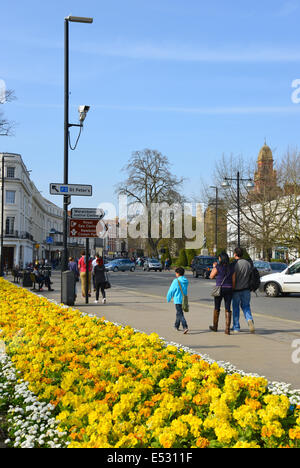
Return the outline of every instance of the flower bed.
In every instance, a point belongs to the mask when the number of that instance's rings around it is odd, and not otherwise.
[[[166,448],[219,447],[300,447],[300,416],[299,395],[295,395],[292,401],[285,395],[272,394],[265,378],[226,372],[224,368],[195,354],[191,354],[173,345],[167,345],[155,334],[148,335],[99,319],[84,315],[77,310],[52,303],[26,290],[0,279],[0,336],[6,345],[5,354],[0,361],[0,407],[10,406],[8,417],[10,445],[16,446],[67,447],[162,447]]]

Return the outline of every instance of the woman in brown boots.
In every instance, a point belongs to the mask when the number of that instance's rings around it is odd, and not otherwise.
[[[216,278],[216,286],[220,288],[220,295],[214,297],[215,305],[214,303],[214,308],[213,325],[209,327],[211,331],[218,332],[218,326],[222,299],[224,299],[225,305],[225,334],[230,335],[230,328],[232,312],[231,311],[231,304],[233,292],[235,281],[234,264],[230,264],[229,258],[226,252],[222,252],[219,257],[219,262],[214,264],[213,270],[210,275],[210,279]]]

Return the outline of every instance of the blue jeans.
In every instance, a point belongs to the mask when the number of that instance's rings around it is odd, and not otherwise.
[[[175,304],[176,310],[176,315],[175,328],[178,329],[180,325],[181,322],[183,329],[187,329],[188,327],[187,323],[185,319],[181,304]]]
[[[233,330],[240,331],[240,321],[239,323],[240,315],[240,307],[241,307],[245,317],[246,321],[253,320],[250,306],[250,302],[251,294],[250,290],[245,290],[241,291],[235,291],[233,294],[232,304],[233,314]]]

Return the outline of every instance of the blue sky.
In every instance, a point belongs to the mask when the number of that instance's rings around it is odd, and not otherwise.
[[[185,192],[188,196],[200,193],[200,181],[213,182],[212,174],[215,163],[223,154],[241,154],[246,158],[255,158],[265,139],[274,151],[274,158],[280,158],[289,147],[298,147],[300,135],[300,106],[291,102],[292,81],[300,77],[300,43],[299,34],[300,0],[269,0],[246,2],[235,0],[151,0],[113,0],[59,1],[15,0],[1,5],[0,25],[1,35],[0,62],[0,77],[9,89],[14,89],[18,100],[0,107],[8,118],[17,122],[14,137],[0,137],[0,151],[21,153],[33,180],[44,196],[60,205],[60,199],[49,196],[49,183],[63,181],[63,25],[65,15],[94,17],[93,25],[70,23],[70,121],[77,122],[77,105],[86,104],[91,106],[77,150],[70,152],[69,183],[93,184],[94,197],[73,199],[72,206],[90,207],[116,200],[114,186],[126,176],[122,170],[133,151],[151,147],[168,156],[175,174],[186,177]],[[76,139],[76,130],[72,129],[72,141]]]

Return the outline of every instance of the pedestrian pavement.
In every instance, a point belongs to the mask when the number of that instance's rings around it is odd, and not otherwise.
[[[74,307],[85,313],[93,314],[122,325],[127,325],[146,333],[156,333],[168,342],[174,342],[191,349],[202,355],[208,355],[212,360],[229,362],[237,368],[247,373],[254,373],[265,377],[271,382],[284,382],[290,384],[293,389],[300,389],[300,361],[300,338],[300,321],[287,320],[279,318],[266,316],[259,313],[254,313],[254,318],[256,333],[252,335],[241,312],[241,333],[228,335],[224,334],[225,322],[225,313],[223,309],[220,315],[219,330],[216,334],[210,331],[208,326],[212,324],[213,309],[211,305],[197,302],[190,302],[190,312],[185,314],[189,329],[188,335],[174,329],[175,315],[175,305],[166,303],[166,298],[153,294],[148,294],[135,290],[133,284],[131,289],[120,286],[114,286],[112,281],[112,288],[107,291],[107,303],[103,305],[100,297],[100,304],[95,304],[95,295],[89,298],[89,304],[85,304],[85,299],[81,297],[80,284],[78,284],[78,299]],[[54,292],[45,291],[38,293],[60,303],[60,273],[56,272],[52,276]]]

